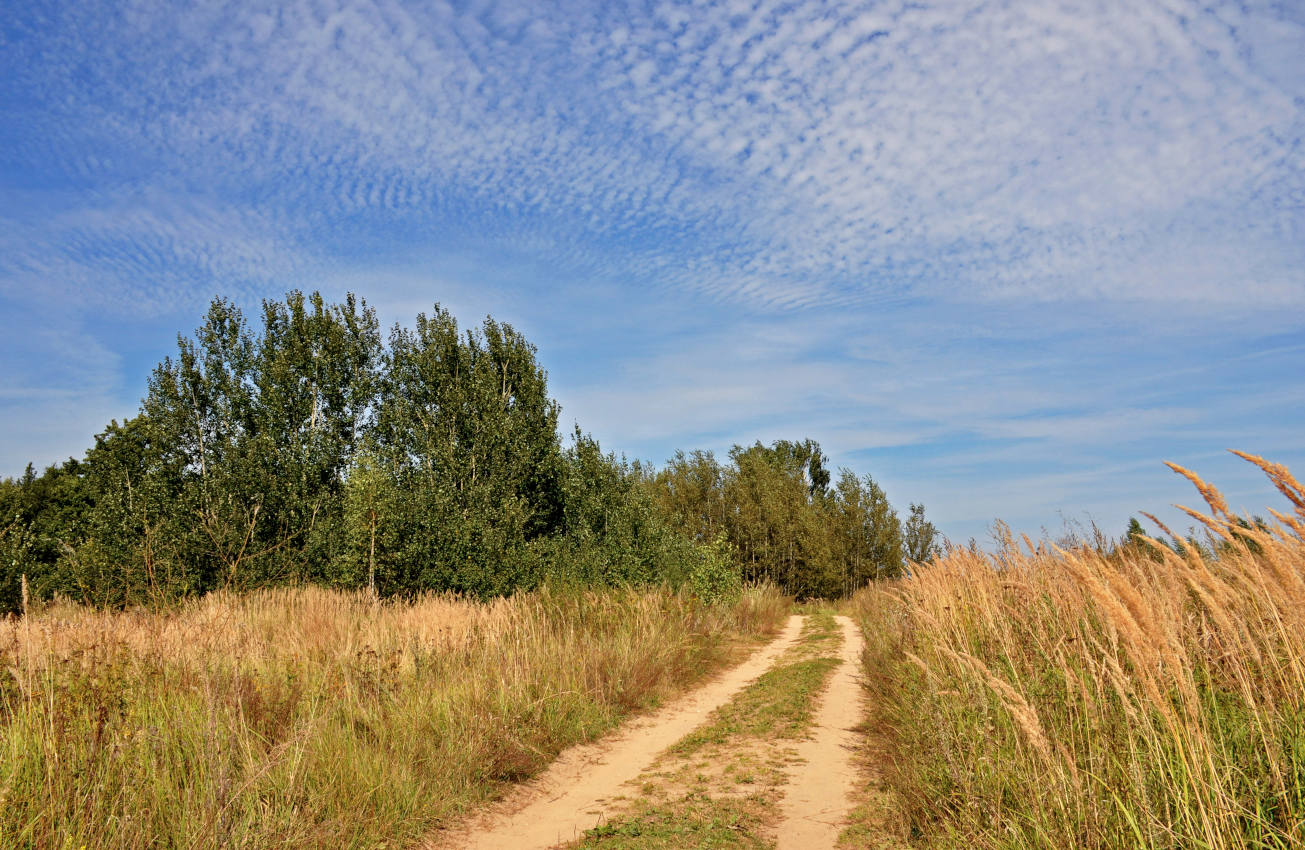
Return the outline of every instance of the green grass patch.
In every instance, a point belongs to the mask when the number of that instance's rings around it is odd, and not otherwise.
[[[784,665],[770,670],[718,712],[714,721],[682,738],[671,750],[678,755],[690,755],[708,744],[719,744],[734,736],[795,738],[809,725],[814,695],[821,690],[827,676],[840,662],[832,658],[817,658]]]
[[[764,803],[758,798],[724,798],[697,791],[664,805],[641,805],[633,816],[615,823],[602,825],[587,832],[581,847],[602,847],[608,850],[674,848],[765,848],[773,845],[758,834],[763,819]]]
[[[712,721],[681,739],[671,750],[678,755],[687,756],[710,744],[719,744],[734,736],[796,738],[809,724],[814,705],[814,696],[822,687],[828,675],[839,663],[839,659],[822,655],[828,651],[836,651],[842,639],[832,615],[823,612],[809,616],[796,646],[790,649],[773,668],[762,675],[729,703],[717,710]]]

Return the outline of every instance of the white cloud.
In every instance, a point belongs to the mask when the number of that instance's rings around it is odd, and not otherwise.
[[[1290,447],[1276,421],[1301,408],[1299,397],[1232,393],[1227,361],[1272,334],[1299,334],[1305,291],[1305,19],[1291,7],[1163,2],[721,3],[588,4],[484,2],[468,5],[369,0],[180,7],[153,0],[17,15],[0,67],[17,96],[6,102],[0,228],[0,297],[74,317],[59,342],[29,340],[68,368],[51,379],[52,394],[25,415],[7,407],[6,445],[39,445],[36,422],[57,418],[88,434],[102,425],[122,379],[79,360],[78,314],[196,311],[214,293],[248,301],[296,286],[370,291],[388,320],[405,320],[438,299],[472,323],[486,311],[515,322],[536,342],[572,417],[620,450],[817,435],[833,453],[879,462],[899,498],[923,498],[968,521],[999,503],[1033,516],[1043,495],[1145,483],[1129,471],[1175,445],[1194,454],[1247,433]],[[1280,344],[1247,371],[1299,361],[1299,352]],[[961,485],[993,475],[992,494],[977,501]],[[37,402],[22,382],[5,387],[15,405]],[[1158,372],[1193,392],[1172,393]]]
[[[152,190],[90,203],[37,197],[31,194],[15,197],[14,212],[22,210],[24,216],[0,214],[4,232],[0,240],[0,293],[20,301],[60,302],[73,313],[106,309],[136,315],[162,315],[202,306],[215,281],[224,295],[237,296],[298,284],[311,267],[285,229],[258,212]],[[197,279],[209,285],[197,288]]]
[[[1301,304],[1301,247],[1302,211],[1281,201],[1305,187],[1305,121],[1295,80],[1281,65],[1293,45],[1305,52],[1305,26],[1265,12],[1206,10],[1195,4],[805,4],[659,4],[648,14],[617,6],[589,9],[492,3],[468,9],[348,0],[331,7],[240,8],[180,14],[172,7],[135,3],[131,17],[151,22],[138,47],[104,75],[117,101],[106,123],[137,119],[156,152],[238,169],[284,213],[334,218],[372,212],[424,218],[432,228],[478,226],[485,215],[503,215],[515,231],[539,230],[556,242],[604,243],[600,269],[769,307],[876,300],[886,279],[936,295],[960,287],[970,296],[1157,298],[1196,303],[1233,279],[1248,304]],[[1201,286],[1164,269],[1195,246],[1203,249]],[[1252,250],[1266,268],[1247,281],[1242,273]],[[626,234],[677,232],[676,239],[629,240]],[[448,203],[467,206],[478,221],[460,223]],[[79,34],[87,40],[114,25],[111,16]],[[1213,208],[1220,226],[1212,230],[1201,218]]]

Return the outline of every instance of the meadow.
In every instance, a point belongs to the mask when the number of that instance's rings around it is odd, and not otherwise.
[[[827,618],[830,601],[795,602],[768,583],[737,592],[739,552],[718,541],[718,557],[701,563],[732,573],[728,592],[694,579],[681,587],[552,585],[482,602],[440,592],[379,598],[368,592],[301,585],[213,593],[146,606],[107,608],[21,595],[24,614],[0,619],[0,846],[37,848],[412,847],[535,774],[573,743],[594,740],[632,715],[686,691],[772,635],[792,610]],[[1060,543],[1017,538],[999,524],[996,550],[951,546],[895,579],[872,582],[835,606],[856,616],[865,637],[867,796],[842,847],[992,848],[1289,848],[1305,846],[1305,489],[1285,468],[1247,454],[1292,505],[1268,521],[1233,515],[1218,490],[1178,466],[1206,503],[1188,512],[1201,534],[1144,536]],[[752,710],[761,736],[785,741],[783,694],[760,685],[801,681],[774,671],[719,716]],[[729,821],[720,833],[727,846],[770,840]],[[641,822],[603,836],[650,841],[659,835]],[[820,667],[798,705],[811,703],[828,668]],[[704,817],[726,810],[695,796]],[[686,737],[688,748],[720,724]]]
[[[1007,536],[995,555],[961,547],[916,568],[907,580],[863,590],[853,602],[866,636],[866,669],[873,694],[871,727],[885,742],[879,765],[899,805],[900,827],[915,846],[994,848],[1284,848],[1305,846],[1305,491],[1285,468],[1248,455],[1292,504],[1292,513],[1273,513],[1275,523],[1258,523],[1233,516],[1218,491],[1189,471],[1174,467],[1198,488],[1208,507],[1188,512],[1208,531],[1207,541],[1136,538],[1121,545],[1060,547]]]
[[[736,603],[713,605],[665,590],[536,591],[481,604],[442,594],[380,602],[363,593],[302,587],[214,594],[163,609],[102,610],[63,602],[44,603],[23,618],[0,619],[0,645],[5,671],[0,688],[0,846],[45,848],[408,847],[431,830],[547,764],[564,747],[599,735],[627,716],[689,687],[777,628],[790,602],[770,588],[750,589]]]

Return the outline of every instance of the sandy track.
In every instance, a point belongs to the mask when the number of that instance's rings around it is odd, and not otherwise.
[[[863,719],[863,697],[858,673],[863,642],[860,632],[849,618],[840,615],[837,619],[842,631],[841,665],[835,669],[828,687],[822,695],[814,719],[813,737],[799,745],[796,752],[800,760],[790,769],[790,780],[780,807],[782,820],[777,829],[777,850],[815,850],[819,848],[833,848],[852,808],[851,793],[859,776],[853,760],[859,735],[851,730]]]
[[[541,776],[510,793],[508,798],[475,821],[432,837],[426,846],[430,850],[544,850],[575,839],[602,821],[605,799],[621,793],[621,786],[641,774],[661,752],[705,721],[708,715],[769,669],[777,657],[797,640],[804,617],[791,616],[780,636],[739,665],[689,695],[652,714],[626,723],[612,734],[592,744],[578,746],[565,751]]]

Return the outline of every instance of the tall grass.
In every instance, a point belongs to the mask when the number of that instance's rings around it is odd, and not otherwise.
[[[736,641],[776,629],[789,601],[770,590],[751,590],[733,607],[712,607],[666,591],[538,592],[482,605],[434,595],[411,603],[374,603],[368,596],[291,588],[240,595],[214,594],[171,611],[106,612],[57,603],[24,619],[0,620],[0,846],[10,848],[394,847],[409,844],[449,817],[545,765],[561,748],[605,731],[629,711],[655,702],[727,660]]]
[[[1218,491],[1180,467],[1206,500],[1209,512],[1187,511],[1208,530],[1209,547],[1180,544],[1178,552],[1153,539],[1109,549],[1085,546],[1069,549],[1010,539],[993,555],[955,548],[892,587],[866,590],[854,600],[867,636],[866,668],[881,698],[877,719],[890,744],[889,779],[898,792],[910,831],[923,846],[1028,847],[1280,848],[1305,846],[1305,491],[1284,468],[1244,454],[1265,472],[1293,506],[1270,527],[1247,529],[1231,515]]]

